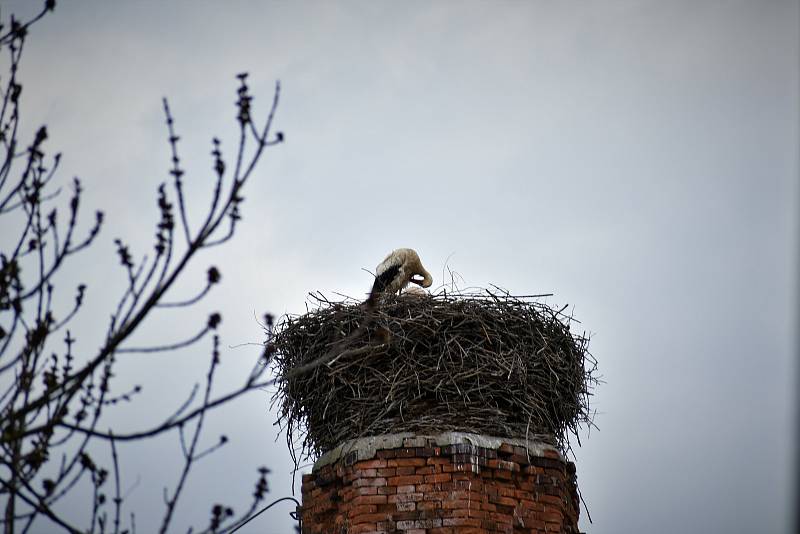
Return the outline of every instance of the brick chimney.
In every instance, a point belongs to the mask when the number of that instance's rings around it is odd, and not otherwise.
[[[312,473],[303,476],[301,513],[303,534],[400,534],[578,533],[579,506],[574,464],[565,460],[556,448],[545,442],[455,432],[434,435],[393,434],[350,440],[323,455],[314,465]]]

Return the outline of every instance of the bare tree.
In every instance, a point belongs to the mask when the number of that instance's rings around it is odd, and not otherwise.
[[[127,281],[96,353],[86,354],[73,351],[78,334],[70,329],[73,319],[81,312],[86,286],[56,287],[55,276],[68,261],[81,262],[81,254],[96,241],[103,225],[103,212],[96,212],[89,232],[80,236],[77,227],[81,213],[82,184],[75,178],[69,199],[62,199],[56,186],[60,155],[49,156],[46,148],[47,130],[43,125],[29,141],[20,139],[22,83],[17,74],[30,27],[55,7],[55,0],[47,0],[39,14],[24,23],[11,16],[9,24],[0,26],[0,52],[8,57],[8,74],[1,79],[0,144],[4,159],[0,168],[0,220],[5,244],[0,251],[0,503],[4,502],[1,522],[6,533],[30,531],[37,524],[54,524],[69,532],[133,532],[135,517],[124,510],[116,446],[119,442],[142,440],[172,431],[178,438],[184,458],[174,486],[165,495],[165,508],[159,532],[168,532],[191,469],[197,461],[225,444],[226,438],[203,450],[200,438],[208,411],[267,384],[264,361],[258,361],[240,387],[214,398],[211,389],[219,361],[218,314],[212,314],[191,338],[166,345],[137,347],[127,341],[146,322],[155,308],[164,307],[179,315],[203,299],[222,276],[216,267],[209,267],[205,284],[192,299],[173,303],[164,298],[186,270],[206,249],[224,244],[233,236],[239,223],[243,189],[265,149],[283,141],[282,133],[271,133],[279,95],[278,85],[265,121],[259,125],[253,120],[247,74],[239,74],[236,103],[239,138],[231,166],[226,163],[219,139],[212,140],[212,167],[215,178],[211,206],[201,213],[187,204],[177,130],[166,99],[163,104],[171,156],[169,180],[158,188],[157,197],[160,219],[154,223],[155,238],[151,252],[139,256],[122,240],[115,240],[118,259]],[[99,430],[109,428],[105,407],[120,400],[134,400],[139,390],[116,392],[114,382],[115,362],[131,353],[168,352],[208,339],[212,348],[204,381],[172,415],[135,432],[125,434]],[[214,505],[204,532],[230,532],[252,515],[267,493],[266,467],[258,470],[251,506],[236,516],[227,506]],[[56,503],[88,479],[95,495],[83,525],[72,524],[57,511]],[[106,466],[91,455],[99,444],[110,449],[111,460]],[[61,309],[65,292],[75,292],[68,309]]]

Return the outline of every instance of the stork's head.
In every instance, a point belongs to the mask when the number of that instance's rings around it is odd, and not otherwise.
[[[404,249],[406,252],[405,262],[407,271],[411,273],[411,277],[409,281],[426,289],[432,285],[433,279],[429,272],[422,266],[421,261],[417,253],[412,249]]]
[[[418,269],[414,273],[411,278],[410,282],[418,285],[424,288],[427,288],[431,286],[433,280],[431,275],[420,265]]]

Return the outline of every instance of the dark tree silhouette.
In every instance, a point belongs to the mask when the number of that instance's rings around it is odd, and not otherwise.
[[[24,23],[13,18],[0,27],[0,52],[8,58],[8,73],[1,77],[0,146],[3,161],[0,170],[0,226],[3,236],[0,252],[0,499],[4,532],[26,532],[56,525],[69,532],[134,532],[135,515],[124,509],[116,447],[119,442],[143,440],[171,431],[178,437],[184,458],[174,486],[165,493],[165,508],[159,532],[170,530],[176,507],[194,463],[226,443],[224,435],[213,447],[202,449],[199,442],[207,411],[267,384],[264,361],[258,361],[240,387],[215,398],[210,393],[219,361],[218,314],[211,314],[192,338],[161,346],[130,347],[128,340],[157,307],[171,308],[177,315],[199,302],[221,278],[216,267],[209,267],[205,285],[192,299],[169,303],[164,297],[186,270],[207,248],[225,244],[234,234],[239,223],[243,189],[265,149],[283,141],[283,134],[270,132],[279,96],[278,85],[264,124],[254,122],[246,73],[238,75],[237,115],[239,138],[232,165],[227,165],[218,138],[212,141],[212,169],[216,178],[211,205],[201,214],[186,202],[183,167],[179,155],[179,137],[166,99],[163,103],[172,158],[168,182],[158,187],[157,200],[160,216],[154,227],[155,237],[151,253],[139,257],[123,240],[115,240],[117,255],[127,281],[96,353],[86,354],[73,350],[78,334],[69,327],[81,310],[87,286],[78,282],[71,288],[56,287],[55,276],[68,261],[81,262],[81,254],[96,241],[103,225],[103,212],[96,212],[91,230],[81,236],[77,229],[81,211],[82,184],[75,178],[68,200],[58,194],[57,173],[60,155],[49,156],[46,149],[47,131],[43,125],[30,140],[20,139],[22,81],[18,77],[18,69],[31,26],[55,8],[55,0],[47,0],[39,14]],[[100,429],[110,428],[104,408],[121,400],[135,401],[139,388],[124,392],[114,391],[114,364],[129,353],[168,352],[209,338],[211,349],[204,387],[196,387],[187,400],[170,416],[136,432],[124,434]],[[259,506],[267,491],[267,468],[259,468],[251,506],[237,515],[228,506],[214,505],[203,532],[229,532],[245,522]],[[95,492],[83,525],[72,524],[58,510],[57,503],[87,479]],[[111,459],[105,466],[89,453],[100,446],[109,448]],[[75,293],[69,309],[60,309],[66,291]]]

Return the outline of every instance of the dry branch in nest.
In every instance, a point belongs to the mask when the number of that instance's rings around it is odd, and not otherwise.
[[[288,441],[295,435],[302,437],[301,451],[306,458],[320,455],[348,439],[389,433],[458,431],[519,438],[547,436],[564,450],[568,449],[568,433],[575,435],[582,424],[592,424],[588,400],[595,382],[596,363],[588,351],[588,338],[570,332],[571,317],[533,297],[519,297],[497,290],[467,293],[440,293],[429,296],[388,296],[373,311],[351,298],[336,303],[315,295],[316,306],[304,315],[284,317],[274,338],[274,361],[278,375],[278,389],[272,400],[279,404],[279,424],[286,427]]]

